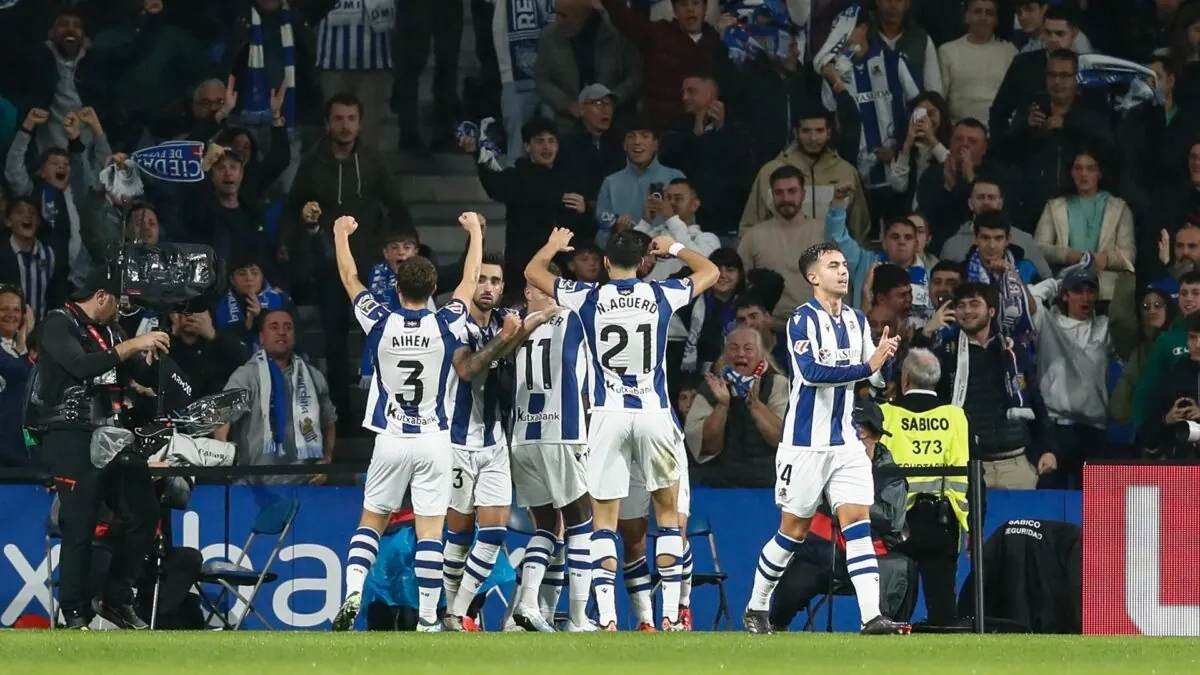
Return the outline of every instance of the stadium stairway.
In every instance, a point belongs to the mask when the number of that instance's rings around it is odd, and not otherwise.
[[[433,250],[435,263],[442,265],[455,262],[462,253],[466,238],[457,220],[460,213],[467,210],[479,212],[487,219],[486,248],[490,251],[502,251],[506,228],[504,205],[490,201],[479,182],[474,162],[469,156],[459,153],[435,153],[427,157],[416,157],[398,152],[399,130],[396,116],[389,111],[372,111],[384,115],[376,146],[383,151],[393,172],[395,182],[408,206],[422,242]],[[358,372],[364,337],[356,323],[351,331],[348,355],[330,355],[324,353],[323,327],[316,307],[301,307],[296,339],[323,372],[328,358],[346,358],[354,373]],[[478,76],[479,64],[475,54],[475,34],[471,23],[470,0],[458,0],[464,3],[465,23],[460,52],[458,80],[461,93],[464,78]],[[339,437],[337,458],[348,461],[369,459],[373,439],[364,431],[358,430],[356,435]],[[423,137],[428,141],[431,131],[428,125],[434,111],[431,90],[433,60],[431,56],[421,77],[419,106]],[[339,417],[361,420],[366,408],[367,391],[354,385],[350,393],[350,411],[339,411]]]

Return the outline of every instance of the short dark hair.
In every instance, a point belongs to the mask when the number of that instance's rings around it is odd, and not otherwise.
[[[420,243],[419,234],[415,228],[408,227],[408,228],[403,227],[390,230],[385,235],[383,242],[384,246],[394,243],[408,243],[419,247]]]
[[[651,133],[656,139],[659,135],[657,129],[651,119],[647,116],[643,114],[638,114],[629,118],[621,125],[622,133],[622,138],[636,132],[645,131]]]
[[[574,245],[574,250],[571,256],[572,259],[583,254],[593,254],[599,257],[604,257],[604,252],[591,238],[580,242]]]
[[[875,268],[870,291],[873,298],[887,294],[896,289],[911,285],[911,278],[908,271],[895,264],[881,264]]]
[[[941,272],[949,272],[957,274],[961,280],[966,278],[966,272],[965,265],[960,262],[949,260],[940,260],[930,271],[931,279],[934,274]]]
[[[1050,61],[1066,61],[1071,63],[1074,69],[1078,72],[1079,66],[1078,54],[1070,49],[1058,49],[1050,52],[1047,56],[1047,73]],[[1046,18],[1050,18],[1048,10]]]
[[[994,310],[998,307],[998,297],[996,289],[989,284],[977,282],[965,282],[958,285],[955,289],[952,302],[955,307],[965,299],[979,298],[983,299],[987,307]]]
[[[401,297],[412,302],[420,302],[429,298],[435,292],[437,284],[437,271],[432,262],[422,256],[416,256],[400,262],[396,271],[396,288]]]
[[[66,149],[55,147],[51,147],[42,152],[39,156],[37,164],[39,168],[45,165],[48,160],[53,157],[60,156],[70,160],[70,155]]]
[[[722,247],[717,249],[709,256],[709,260],[718,267],[734,267],[744,272],[744,263],[735,249],[727,247]]]
[[[239,270],[246,269],[250,267],[257,267],[262,271],[263,267],[259,260],[258,252],[254,246],[249,246],[236,251],[231,255],[228,266],[228,269],[231,276]]]
[[[330,121],[334,104],[357,108],[361,120],[364,115],[364,109],[361,101],[355,94],[347,92],[336,94],[327,100],[325,108],[325,120]]]
[[[502,252],[496,251],[485,251],[482,257],[481,265],[490,265],[499,267],[502,271],[502,275],[506,264],[505,256]]]
[[[746,292],[738,295],[734,298],[733,307],[735,313],[739,310],[749,308],[758,308],[769,312],[765,301],[759,294],[752,292]]]
[[[969,195],[977,185],[995,185],[999,190],[1003,199],[1004,194],[1004,189],[1000,182],[992,176],[986,175],[980,175],[971,183]]]
[[[683,185],[689,187],[695,193],[695,188],[689,179],[685,177],[679,177],[673,179],[669,181],[668,186],[669,188],[670,186]]]
[[[773,188],[776,183],[781,180],[792,179],[797,179],[800,183],[801,187],[804,188],[806,183],[804,173],[797,167],[789,164],[785,164],[775,169],[769,176],[769,185]]]
[[[801,255],[799,259],[799,268],[802,274],[806,276],[811,267],[817,263],[822,255],[834,252],[841,252],[840,248],[836,243],[830,242],[823,242],[808,247]]]
[[[887,233],[894,227],[898,225],[912,228],[915,234],[917,231],[917,226],[913,221],[906,217],[902,218],[894,219],[888,221],[884,226],[883,231],[884,236],[886,237]]]
[[[1011,236],[1011,224],[1007,216],[1001,210],[987,210],[975,215],[973,222],[973,229],[976,236],[984,229],[1003,230],[1007,236]]]
[[[1190,334],[1200,334],[1200,312],[1194,312],[1185,318],[1186,332]]]
[[[1181,287],[1185,285],[1200,285],[1200,270],[1192,270],[1184,273],[1179,280],[1179,286]]]
[[[793,124],[794,128],[799,128],[801,122],[809,120],[819,119],[824,120],[832,130],[833,124],[833,114],[827,109],[822,106],[816,105],[810,105],[801,108],[795,117]]]
[[[1062,20],[1067,21],[1070,26],[1077,26],[1077,20],[1074,12],[1065,3],[1058,5],[1052,5],[1048,7],[1044,16],[1044,20]],[[1053,53],[1047,56],[1053,57]]]
[[[524,124],[521,128],[521,133],[522,143],[530,143],[538,136],[544,133],[548,133],[557,139],[558,135],[558,129],[557,125],[553,120],[542,117],[535,117]]]
[[[989,139],[989,132],[987,127],[984,123],[977,119],[972,117],[967,117],[960,120],[954,124],[954,127],[964,127],[978,130],[983,133],[985,140]]]
[[[255,333],[261,334],[265,327],[269,316],[273,314],[281,312],[286,313],[293,323],[293,328],[295,328],[296,320],[296,315],[290,305],[285,303],[285,304],[275,308],[269,309],[265,309],[255,318]]]
[[[626,230],[612,235],[607,244],[605,255],[611,265],[623,269],[634,269],[638,268],[647,251],[647,244],[641,233],[634,230]]]
[[[23,204],[32,208],[40,222],[42,218],[41,206],[36,200],[29,196],[12,196],[8,201],[5,210],[4,215],[6,219],[11,217],[17,206]]]
[[[1146,63],[1151,66],[1154,63],[1159,63],[1167,74],[1174,77],[1178,77],[1178,60],[1167,54],[1152,56]]]

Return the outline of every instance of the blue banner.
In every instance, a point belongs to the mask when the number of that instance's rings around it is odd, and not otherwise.
[[[187,183],[203,181],[205,175],[202,165],[205,143],[196,141],[169,141],[158,145],[135,151],[130,157],[145,174],[162,181]]]
[[[230,494],[229,553],[226,549],[225,489],[213,486],[197,487],[188,511],[174,513],[175,544],[199,549],[205,560],[239,557],[256,511],[280,499],[296,496],[302,503],[296,522],[272,569],[280,579],[262,587],[254,606],[278,629],[328,629],[343,597],[345,552],[360,515],[362,490],[354,487],[233,487]],[[11,626],[22,614],[48,615],[47,567],[58,562],[58,545],[51,546],[48,563],[44,527],[51,500],[42,487],[0,484],[0,513],[7,514],[0,528],[0,626]],[[698,488],[693,491],[693,510],[710,518],[722,569],[728,574],[727,591],[735,627],[740,628],[740,614],[750,594],[758,552],[778,526],[779,517],[771,490],[739,489],[719,490]],[[1009,519],[1030,518],[1082,523],[1081,493],[1060,491],[993,491],[988,494],[987,534]],[[698,586],[693,592],[693,612],[696,630],[710,629],[718,606],[716,588]],[[858,611],[854,597],[835,598],[834,629],[841,631],[858,630]],[[485,609],[486,626],[492,630],[500,628],[505,605],[498,594],[492,594]],[[266,561],[274,541],[262,537],[248,551],[248,566],[258,570]],[[711,571],[713,562],[706,542],[692,540],[695,572]],[[528,539],[513,533],[508,540],[509,557],[518,560]],[[632,628],[633,619],[624,593],[618,593],[622,629]],[[959,567],[960,585],[970,566],[963,557]],[[246,618],[244,628],[262,628],[253,616]],[[923,606],[919,604],[915,619],[924,617]],[[561,609],[567,604],[564,591]]]

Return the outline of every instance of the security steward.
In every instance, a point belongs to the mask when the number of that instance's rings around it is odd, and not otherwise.
[[[897,549],[916,561],[923,586],[929,625],[950,626],[956,621],[956,573],[961,541],[968,528],[967,476],[908,477],[907,522],[911,536]],[[940,362],[930,350],[918,348],[910,350],[902,365],[901,394],[895,401],[883,405],[885,430],[892,436],[889,446],[896,464],[901,467],[968,467],[972,443],[965,414],[962,409],[941,402],[935,392],[941,376]]]
[[[121,628],[146,628],[133,610],[133,586],[153,543],[158,515],[157,498],[145,463],[123,453],[102,469],[92,463],[90,448],[93,431],[102,426],[123,426],[127,393],[150,391],[131,378],[147,367],[149,355],[167,352],[170,336],[157,330],[127,341],[117,322],[118,299],[111,291],[116,285],[108,269],[100,268],[92,271],[63,308],[50,312],[44,322],[37,363],[30,387],[26,413],[27,426],[37,430],[41,437],[41,459],[52,476],[60,503],[59,524],[62,536],[59,566],[59,597],[66,628],[86,629],[95,613]],[[88,588],[93,536],[102,502],[125,524],[125,540],[115,553],[104,588]]]

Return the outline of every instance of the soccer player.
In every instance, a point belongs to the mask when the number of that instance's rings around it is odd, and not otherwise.
[[[720,272],[707,258],[662,235],[652,240],[650,253],[659,256],[675,255],[695,272],[689,278],[650,282],[639,281],[636,276],[647,249],[636,232],[620,232],[609,238],[604,262],[611,281],[603,285],[562,280],[547,269],[554,255],[571,251],[571,231],[557,227],[525,270],[528,283],[555,298],[559,305],[576,311],[582,320],[592,362],[592,409],[588,433],[587,484],[594,501],[592,545],[593,581],[601,625],[605,630],[616,630],[614,583],[617,565],[616,534],[620,500],[628,495],[632,465],[638,465],[654,503],[659,533],[655,560],[662,579],[664,620],[668,630],[683,630],[678,617],[683,549],[677,500],[681,467],[676,449],[683,436],[670,407],[664,364],[668,323],[672,315],[714,284]]]
[[[776,584],[793,557],[796,546],[804,539],[823,494],[827,494],[844,535],[848,571],[858,598],[863,634],[908,633],[911,628],[882,616],[879,607],[879,572],[870,535],[869,508],[874,498],[871,463],[851,421],[855,383],[870,378],[876,386],[884,386],[879,371],[894,354],[900,337],[889,337],[886,326],[878,347],[873,346],[870,328],[863,313],[843,302],[849,286],[849,270],[844,256],[834,243],[821,243],[808,248],[800,257],[799,266],[814,289],[814,297],[796,309],[787,326],[792,358],[790,400],[784,423],[784,438],[777,451],[776,503],[782,510],[779,530],[761,551],[750,601],[742,619],[748,633],[773,633],[767,611]],[[844,209],[849,190],[839,185],[830,213]]]
[[[509,385],[504,379],[503,359],[525,340],[528,334],[550,318],[546,312],[531,316],[523,328],[516,312],[494,309],[504,290],[503,257],[489,253],[483,257],[468,315],[461,327],[460,340],[470,347],[454,354],[455,377],[451,377],[448,404],[451,409],[450,444],[452,449],[451,496],[446,518],[447,536],[444,551],[444,586],[447,604],[445,624],[450,631],[475,630],[474,624],[463,620],[474,597],[489,576],[506,538],[512,491],[510,459],[500,413],[500,398],[509,394]]]
[[[467,303],[474,293],[482,258],[482,226],[477,214],[465,213],[458,219],[470,236],[463,277],[450,302],[435,314],[426,307],[436,287],[436,272],[430,260],[413,256],[396,267],[396,281],[400,308],[394,311],[381,306],[358,278],[349,240],[358,223],[348,215],[336,219],[334,229],[336,258],[342,283],[353,300],[355,315],[367,335],[376,335],[373,375],[363,426],[377,434],[364,490],[363,510],[358,528],[351,540],[346,567],[347,595],[333,623],[334,630],[350,630],[360,610],[363,585],[378,552],[380,537],[392,512],[400,509],[405,492],[411,490],[416,536],[415,569],[419,592],[419,632],[437,632],[443,629],[436,615],[442,583],[442,530],[450,493],[450,427],[445,402],[446,384],[452,366],[451,359],[462,353],[455,335],[456,326],[467,320]]]
[[[560,512],[565,529],[566,565],[569,576],[569,632],[596,630],[585,614],[591,587],[591,563],[590,544],[592,525],[584,465],[588,452],[583,395],[588,376],[588,351],[582,321],[577,313],[558,308],[551,297],[531,286],[526,286],[527,320],[540,312],[551,317],[521,343],[514,357],[513,399],[512,472],[519,506],[529,508],[537,529],[527,546],[521,566],[521,583],[512,619],[526,630],[546,632],[554,631],[538,607],[540,588],[555,550]]]

